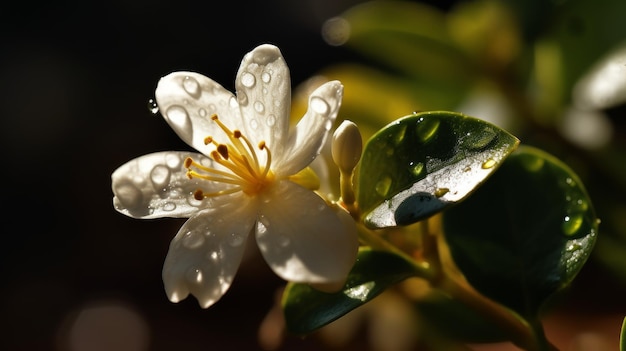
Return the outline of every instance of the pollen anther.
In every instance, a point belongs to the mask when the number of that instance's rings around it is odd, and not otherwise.
[[[220,143],[216,141],[214,136],[207,136],[204,140],[205,145],[214,144],[216,148],[209,153],[210,158],[216,163],[224,167],[224,170],[205,166],[188,157],[184,162],[184,166],[187,170],[186,175],[190,179],[196,178],[213,182],[232,185],[215,192],[205,192],[200,189],[193,193],[194,198],[198,200],[205,198],[229,194],[241,191],[249,195],[257,194],[274,179],[271,169],[271,153],[265,142],[261,141],[257,146],[259,151],[265,151],[266,155],[265,165],[261,166],[257,153],[257,149],[253,147],[251,141],[237,129],[231,130],[219,120],[218,115],[212,115],[211,120],[215,122],[228,138],[230,143]]]

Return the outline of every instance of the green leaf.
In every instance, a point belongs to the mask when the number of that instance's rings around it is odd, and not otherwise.
[[[336,293],[325,293],[312,288],[308,284],[289,283],[283,295],[283,307],[287,328],[291,332],[297,334],[304,334],[309,333],[333,321],[369,301],[391,286],[407,278],[414,276],[420,276],[424,277],[430,275],[430,271],[391,252],[377,251],[361,247],[356,263],[349,275],[346,283],[343,289]]]
[[[443,214],[443,230],[454,261],[471,284],[484,295],[503,304],[530,320],[535,320],[542,306],[550,296],[569,285],[588,258],[596,240],[598,222],[592,204],[582,183],[575,173],[559,160],[541,150],[524,145],[506,159],[498,171],[470,197]]]
[[[407,225],[428,217],[463,199],[485,180],[518,145],[519,140],[507,132],[487,122],[457,113],[444,111],[435,111],[414,114],[400,119],[388,125],[375,134],[366,144],[357,175],[357,199],[364,218],[365,225],[371,228],[381,228],[402,225]]]

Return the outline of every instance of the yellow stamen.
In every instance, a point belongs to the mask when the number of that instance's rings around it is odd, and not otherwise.
[[[188,157],[184,162],[184,166],[187,170],[187,177],[225,184],[233,186],[214,192],[209,192],[199,189],[192,194],[198,200],[235,193],[241,191],[251,196],[259,193],[275,179],[271,168],[271,153],[265,142],[261,141],[258,145],[258,151],[253,147],[250,140],[238,130],[230,130],[216,115],[212,115],[211,120],[216,123],[228,139],[227,143],[219,142],[216,135],[208,136],[204,139],[205,145],[213,144],[216,148],[208,154],[213,161],[228,170],[221,170],[205,166]],[[267,155],[264,166],[261,166],[257,155],[259,151],[265,151]]]

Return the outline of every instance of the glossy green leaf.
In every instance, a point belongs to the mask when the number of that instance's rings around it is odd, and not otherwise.
[[[369,301],[391,286],[407,278],[414,276],[420,276],[424,277],[430,275],[430,271],[389,252],[375,251],[368,248],[361,248],[355,265],[350,273],[343,289],[336,293],[325,293],[312,288],[308,284],[289,283],[283,295],[283,307],[287,328],[291,332],[297,334],[304,334],[309,333],[333,321]]]
[[[357,174],[357,199],[367,226],[373,228],[380,228],[410,224],[426,218],[463,199],[485,180],[517,146],[519,142],[513,135],[487,122],[454,112],[440,111],[419,113],[399,119],[383,128],[367,142]]]
[[[464,201],[443,214],[443,230],[454,260],[468,280],[478,291],[510,308],[528,319],[535,319],[548,298],[571,282],[588,258],[596,240],[598,222],[592,204],[582,183],[570,168],[552,156],[536,148],[523,146],[506,159],[496,173],[473,194]]]

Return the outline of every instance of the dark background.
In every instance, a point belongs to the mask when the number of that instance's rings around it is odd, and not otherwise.
[[[342,48],[328,46],[319,34],[322,22],[361,1],[353,0],[280,0],[239,2],[118,0],[109,2],[43,3],[9,1],[0,6],[0,139],[4,165],[2,173],[2,265],[0,313],[4,326],[0,335],[0,350],[92,350],[84,340],[99,341],[104,350],[258,350],[257,329],[274,302],[275,290],[284,285],[255,254],[241,268],[233,285],[220,302],[204,311],[192,296],[178,304],[168,302],[161,279],[161,269],[169,243],[183,222],[171,219],[145,221],[128,218],[113,210],[109,176],[118,166],[137,156],[156,151],[189,149],[158,115],[152,115],[146,106],[160,77],[175,70],[193,70],[205,74],[233,91],[235,75],[244,54],[263,42],[279,46],[291,70],[293,87],[332,62],[360,59]],[[312,350],[320,347],[315,340],[288,337],[284,349]],[[120,346],[108,337],[107,330],[117,328],[128,333]],[[446,9],[451,1],[433,1],[429,3]]]
[[[85,338],[97,341],[100,331],[112,350],[136,350],[147,341],[150,350],[188,350],[257,349],[257,327],[274,302],[274,290],[284,284],[261,262],[243,265],[232,288],[220,302],[206,311],[199,308],[193,296],[176,305],[167,300],[161,279],[161,268],[169,244],[182,222],[178,220],[139,221],[122,216],[113,209],[110,176],[114,169],[134,157],[158,150],[188,150],[161,118],[148,112],[147,104],[160,77],[176,70],[196,70],[212,78],[231,91],[242,56],[260,43],[278,44],[290,67],[294,87],[329,63],[344,59],[351,54],[325,44],[320,34],[321,23],[359,1],[354,0],[300,1],[279,0],[261,1],[113,1],[107,2],[45,2],[11,1],[0,4],[0,141],[4,164],[2,174],[2,265],[0,313],[4,325],[0,338],[0,350],[66,350],[75,342],[77,319],[87,324]],[[106,338],[111,322],[129,332],[123,347]],[[293,339],[299,350],[310,344]],[[130,320],[128,327],[119,321]]]

